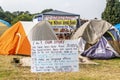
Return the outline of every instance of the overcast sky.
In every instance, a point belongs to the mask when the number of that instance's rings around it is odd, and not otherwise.
[[[36,13],[40,12],[45,9],[49,9],[51,8],[55,10],[57,10],[73,13],[78,14],[80,15],[82,19],[92,19],[96,17],[99,19],[101,18],[101,14],[104,10],[106,6],[106,0],[0,0],[0,6],[6,11],[11,11],[9,12],[18,11],[29,11],[31,13]]]

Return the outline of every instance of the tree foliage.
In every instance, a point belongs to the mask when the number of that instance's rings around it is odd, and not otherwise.
[[[49,12],[54,10],[52,9],[45,9],[40,13],[44,13]]]
[[[4,11],[0,5],[0,12],[4,12]]]
[[[105,20],[114,25],[118,23],[120,23],[120,4],[119,0],[107,0],[106,8],[105,9],[103,13],[102,14],[102,19]]]
[[[32,14],[28,11],[18,11],[12,12],[12,13],[8,11],[4,11],[0,5],[0,19],[2,19],[12,24],[13,24],[19,21],[32,21],[33,16],[37,14],[48,12],[54,10],[52,9],[45,9],[39,13]]]
[[[0,19],[2,19],[12,24],[13,24],[19,21],[32,21],[32,18],[34,14],[30,14],[29,11],[18,11],[12,12],[12,13],[8,11],[4,11],[1,6],[0,8]]]
[[[11,22],[13,24],[19,21],[32,21],[33,15],[28,12],[28,11],[25,12],[21,11],[23,12],[18,11],[17,12],[13,12],[13,13],[15,17]]]

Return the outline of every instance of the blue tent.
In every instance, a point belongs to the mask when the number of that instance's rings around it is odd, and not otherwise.
[[[119,31],[120,33],[120,23],[118,24],[115,25],[115,26]]]
[[[1,19],[0,18],[0,22],[4,24],[9,27],[12,25],[6,21],[5,21]]]

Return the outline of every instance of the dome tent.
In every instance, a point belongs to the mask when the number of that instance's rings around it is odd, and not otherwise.
[[[26,55],[30,56],[31,54],[31,40],[57,40],[56,34],[55,36],[53,32],[49,27],[51,27],[49,23],[45,21],[40,22],[36,24],[30,21],[19,21],[7,30],[5,32],[0,38],[0,54],[3,55]],[[50,37],[47,36],[52,36]],[[42,34],[41,32],[42,30]]]
[[[116,46],[117,45],[113,44],[111,45],[107,39],[103,36],[109,29],[109,33],[111,30],[112,26],[111,24],[106,21],[102,20],[91,20],[87,22],[78,28],[78,29],[72,37],[72,39],[78,39],[79,41],[79,49],[80,55],[85,56],[90,58],[99,59],[108,59],[116,57],[120,57],[117,50],[113,49],[113,47],[112,45],[114,45],[115,45],[116,48]],[[111,35],[109,36],[113,38],[114,41],[115,39],[114,43],[117,41],[117,38],[113,37],[114,35],[112,33],[111,31],[112,36]],[[113,28],[112,32],[114,30]],[[118,50],[120,50],[119,48]]]
[[[11,27],[10,26],[12,25],[10,23],[4,20],[0,19],[0,23],[1,23],[5,26]]]
[[[11,26],[8,22],[1,19],[0,20],[0,36]]]

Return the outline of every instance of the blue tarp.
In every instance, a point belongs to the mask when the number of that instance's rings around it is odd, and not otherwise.
[[[115,25],[115,26],[119,31],[120,33],[120,23],[118,24]]]
[[[113,50],[111,50],[111,46],[108,45],[107,40],[103,37],[98,41],[100,42],[98,42],[90,48],[83,52],[81,55],[84,56],[94,59],[108,59],[116,57],[116,52]]]
[[[0,18],[0,22],[4,24],[9,27],[11,26],[9,22],[8,24],[8,22],[1,19]]]

